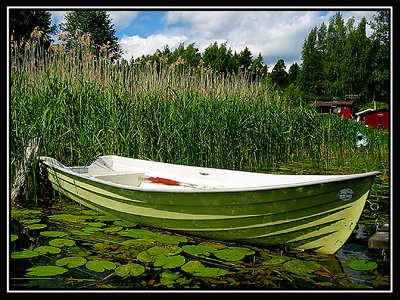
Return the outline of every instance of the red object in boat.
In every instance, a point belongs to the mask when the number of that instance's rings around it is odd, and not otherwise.
[[[158,183],[168,185],[175,186],[179,186],[180,184],[180,182],[173,180],[165,178],[157,177],[146,177],[146,180],[150,181],[154,183]]]

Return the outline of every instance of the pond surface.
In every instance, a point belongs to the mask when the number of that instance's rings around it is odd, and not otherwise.
[[[9,291],[96,290],[109,289],[127,291],[176,291],[251,290],[260,291],[283,290],[303,290],[307,291],[326,290],[390,290],[390,252],[367,248],[368,238],[375,232],[376,221],[383,223],[388,218],[388,213],[373,214],[367,205],[357,228],[344,246],[334,255],[323,255],[312,253],[291,251],[287,249],[267,249],[245,245],[213,241],[140,226],[98,213],[77,204],[67,198],[46,208],[30,207],[20,207],[11,211],[10,221],[9,260]],[[381,207],[380,211],[385,212],[386,208]]]

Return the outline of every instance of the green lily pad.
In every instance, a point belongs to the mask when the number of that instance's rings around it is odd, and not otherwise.
[[[112,270],[116,268],[116,264],[112,262],[108,261],[100,260],[91,260],[86,263],[86,268],[93,271],[98,272],[103,272],[106,270]]]
[[[194,274],[197,269],[204,268],[205,266],[200,261],[194,260],[192,260],[188,262],[181,267],[182,270],[190,274]]]
[[[181,255],[176,255],[172,256],[161,256],[155,261],[154,262],[154,266],[157,267],[161,267],[165,269],[169,269],[178,267],[182,266],[185,262],[185,257]]]
[[[33,219],[27,219],[21,220],[21,223],[24,225],[26,225],[38,223],[42,220],[39,218],[35,218]]]
[[[91,234],[97,232],[103,231],[103,228],[99,227],[86,226],[88,227],[84,227],[82,230],[82,232],[89,234]]]
[[[229,272],[229,271],[223,269],[212,267],[204,267],[206,268],[201,268],[196,270],[193,275],[195,276],[204,277],[212,277],[214,278],[224,276],[230,273]]]
[[[111,226],[104,229],[105,234],[106,233],[110,233],[117,232],[123,229],[123,227],[121,226]]]
[[[139,253],[136,258],[141,262],[146,263],[154,262],[158,257],[153,255],[149,254],[147,250],[146,250]]]
[[[89,221],[88,226],[93,227],[102,227],[106,226],[106,224],[102,222],[90,222]]]
[[[12,218],[27,217],[31,217],[35,215],[39,215],[43,213],[42,212],[38,210],[28,209],[13,209],[11,212],[11,214]]]
[[[10,238],[11,242],[16,241],[18,238],[18,236],[14,234],[11,234]]]
[[[134,263],[129,263],[127,264],[118,266],[115,270],[115,274],[121,277],[134,276],[138,276],[145,272],[145,268],[142,265]]]
[[[183,247],[182,245],[182,250],[187,253],[193,255],[200,255],[209,256],[211,252],[219,251],[214,248],[210,246],[196,245],[184,245]]]
[[[42,231],[41,230],[40,235],[48,237],[62,237],[68,235],[68,233],[67,232],[59,231]]]
[[[47,224],[35,223],[36,224],[32,224],[25,226],[27,229],[32,230],[42,229],[47,227]]]
[[[149,254],[155,256],[159,255],[163,255],[168,256],[178,254],[182,251],[182,248],[175,246],[163,246],[165,247],[159,246],[155,246],[153,247],[152,247],[147,250]]]
[[[155,245],[155,241],[151,239],[129,239],[127,240],[122,242],[121,244],[126,246],[134,248],[141,251],[147,250],[149,248]]]
[[[181,278],[181,274],[178,272],[173,272],[169,269],[166,269],[160,276],[160,285],[163,285],[169,287],[173,287],[173,286],[176,282],[177,279]]]
[[[65,257],[57,260],[55,263],[58,266],[65,266],[69,268],[74,268],[79,267],[85,265],[87,261],[84,257],[78,256],[74,256],[72,257]]]
[[[11,257],[12,259],[16,259],[31,258],[36,257],[40,254],[36,252],[31,250],[24,250],[22,251],[15,251],[11,253]]]
[[[56,247],[61,247],[66,246],[68,247],[73,246],[75,245],[75,241],[70,239],[58,238],[57,238],[50,241],[49,240],[49,244]]]
[[[50,253],[51,254],[57,254],[61,252],[61,249],[57,247],[51,246],[40,246],[36,248],[33,251],[37,252],[38,254],[42,254],[42,255]]]
[[[254,255],[255,253],[255,251],[246,247],[233,246],[229,246],[228,249],[233,250],[239,251],[243,253],[245,255]]]
[[[359,271],[367,271],[372,270],[377,268],[377,263],[375,262],[363,260],[353,260],[349,262],[348,265],[351,269]]]
[[[228,249],[223,249],[213,252],[214,255],[220,259],[227,261],[237,261],[242,260],[245,256],[245,254],[241,251],[236,250],[227,248]]]
[[[119,235],[132,238],[143,239],[153,239],[156,234],[148,230],[140,229],[129,229],[124,231],[118,232]]]
[[[68,271],[68,269],[62,267],[56,266],[36,266],[38,267],[33,267],[28,269],[27,271],[28,271],[27,275],[32,276],[46,276],[44,277],[59,275],[64,273]]]

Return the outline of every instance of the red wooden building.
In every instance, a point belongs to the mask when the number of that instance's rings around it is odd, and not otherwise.
[[[317,112],[322,113],[331,113],[336,114],[340,117],[349,118],[351,118],[352,114],[353,105],[353,101],[316,101],[316,108]]]
[[[377,109],[375,110],[371,109],[367,109],[367,110],[356,113],[357,117],[357,121],[359,121],[363,122],[367,125],[376,128],[389,128],[389,109]]]

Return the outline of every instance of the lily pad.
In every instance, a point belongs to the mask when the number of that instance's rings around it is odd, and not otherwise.
[[[180,272],[172,272],[171,270],[167,269],[160,275],[160,285],[163,285],[169,287],[173,287],[173,286],[176,282],[177,279],[181,278],[181,276]]]
[[[93,227],[102,227],[106,226],[106,223],[100,222],[90,222],[89,221],[88,226]]]
[[[209,256],[210,254],[211,253],[217,251],[216,249],[210,246],[196,245],[184,245],[183,247],[182,245],[182,250],[187,253],[193,255],[200,255]]]
[[[227,248],[228,249],[222,249],[214,252],[213,254],[220,259],[227,261],[237,261],[242,260],[245,256],[245,254],[241,251],[236,250]]]
[[[82,230],[84,233],[91,234],[96,232],[103,231],[103,228],[99,227],[87,226],[88,227],[84,227]]]
[[[59,231],[42,231],[41,230],[40,235],[48,237],[62,237],[68,235],[68,233],[67,232]]]
[[[38,267],[33,267],[26,270],[28,271],[27,275],[32,276],[36,276],[40,277],[41,276],[46,276],[44,277],[59,275],[64,273],[68,271],[68,269],[62,267],[56,266],[36,266]]]
[[[134,263],[129,263],[127,264],[118,266],[115,270],[115,274],[121,277],[134,276],[138,276],[145,272],[145,268],[142,265]]]
[[[108,261],[100,260],[91,260],[86,263],[86,268],[93,271],[98,272],[103,272],[106,270],[112,270],[116,268],[116,264],[112,262]]]
[[[51,246],[40,246],[36,248],[33,250],[39,254],[43,254],[42,255],[50,253],[51,254],[57,254],[61,252],[61,249],[57,247]]]
[[[159,255],[163,255],[168,256],[178,254],[182,251],[182,248],[175,246],[163,246],[165,247],[159,246],[154,246],[147,250],[149,254],[155,256]]]
[[[68,247],[73,246],[75,245],[75,241],[70,239],[58,238],[57,238],[50,241],[49,240],[49,244],[56,247],[61,247],[66,246]]]
[[[117,232],[123,229],[123,227],[121,226],[111,226],[104,229],[105,234],[106,233],[110,233]]]
[[[36,218],[32,219],[27,219],[21,220],[21,223],[24,225],[39,223],[42,220],[39,218]]]
[[[154,266],[157,267],[161,267],[165,269],[170,269],[182,266],[185,262],[185,257],[181,255],[175,255],[173,256],[161,256],[155,261],[154,262]]]
[[[354,270],[361,271],[367,271],[372,270],[377,268],[377,263],[375,262],[363,260],[353,260],[348,263],[348,267],[349,267]]]
[[[12,259],[16,259],[31,258],[36,257],[40,254],[36,252],[31,250],[24,250],[22,251],[15,251],[11,253],[11,257]]]
[[[37,223],[33,224],[32,224],[25,226],[25,227],[30,230],[35,230],[42,229],[47,227],[47,224]]]
[[[27,217],[31,217],[35,215],[39,215],[43,213],[42,212],[38,210],[28,209],[13,209],[11,212],[11,214],[12,218]]]
[[[151,239],[129,239],[127,240],[122,242],[121,244],[127,246],[132,247],[136,249],[145,250],[155,245],[155,241]]]
[[[148,230],[140,229],[129,229],[124,231],[118,232],[119,235],[132,238],[145,239],[150,239],[154,238],[155,235],[156,234]]]
[[[72,257],[65,257],[57,260],[55,263],[58,266],[65,266],[69,268],[74,268],[79,267],[85,265],[87,261],[84,257],[78,256],[74,256]]]
[[[188,262],[181,267],[182,270],[190,274],[194,274],[198,268],[199,269],[206,267],[199,261],[195,260],[192,260]]]
[[[14,234],[11,234],[10,238],[11,242],[16,241],[18,238],[18,236]]]
[[[223,269],[212,267],[204,267],[206,268],[201,268],[196,270],[193,275],[195,276],[206,277],[212,277],[214,278],[224,276],[230,273],[229,272],[229,271]]]

